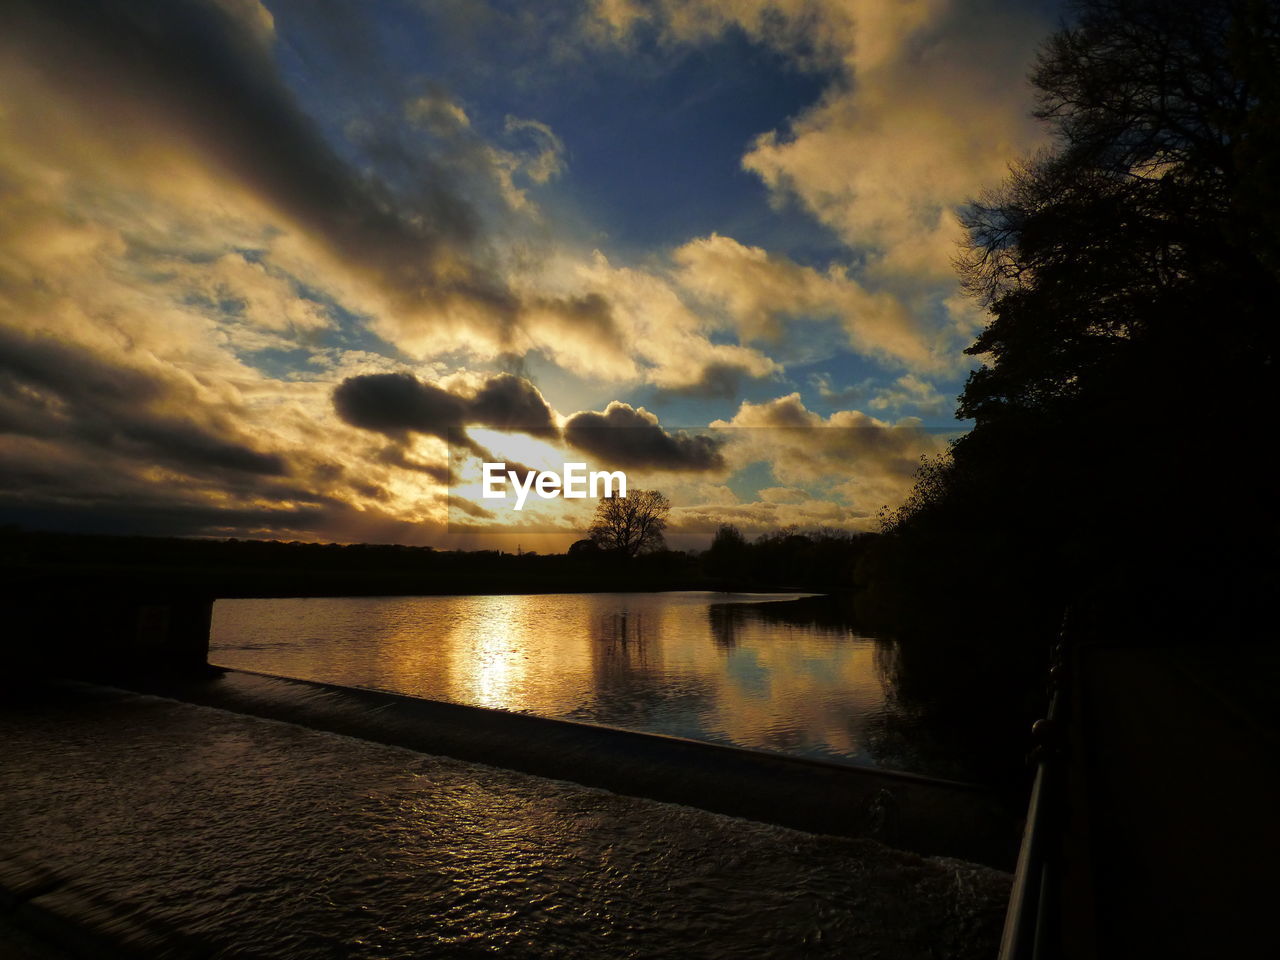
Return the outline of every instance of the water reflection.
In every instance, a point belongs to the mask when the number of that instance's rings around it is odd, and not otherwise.
[[[464,701],[486,707],[505,708],[513,699],[526,674],[526,663],[521,654],[521,630],[513,608],[500,597],[480,598],[479,623],[474,629],[471,654],[471,669],[466,673],[471,682],[461,696]]]
[[[915,731],[913,718],[894,698],[885,678],[892,645],[857,633],[826,604],[789,597],[687,593],[240,600],[219,601],[215,608],[211,660],[224,665],[477,705],[857,763],[870,763],[948,775]]]
[[[53,890],[54,910],[71,906],[75,919],[150,956],[254,956],[304,958],[495,957],[814,958],[947,956],[961,960],[990,956],[998,937],[1009,880],[992,871],[951,860],[927,860],[864,841],[806,834],[397,749],[152,697],[74,691],[62,702],[0,707],[0,843],[9,875],[37,894]]]

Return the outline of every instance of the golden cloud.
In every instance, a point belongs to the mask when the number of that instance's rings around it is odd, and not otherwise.
[[[1033,101],[1025,77],[1036,43],[1049,27],[1032,8],[973,6],[938,0],[596,0],[586,21],[586,34],[597,42],[626,43],[645,24],[670,43],[702,43],[735,29],[808,67],[828,70],[834,78],[820,101],[780,130],[763,131],[742,157],[743,168],[758,175],[780,203],[795,200],[866,259],[855,282],[834,268],[827,276],[805,277],[770,256],[764,265],[775,275],[741,290],[728,284],[732,264],[716,263],[713,278],[703,281],[715,295],[728,296],[749,337],[771,333],[780,287],[810,289],[828,310],[875,319],[846,325],[854,348],[883,351],[915,367],[921,352],[906,349],[911,339],[924,340],[932,367],[941,351],[950,352],[953,364],[961,341],[972,333],[973,310],[952,296],[956,287],[952,263],[962,236],[954,209],[1005,175],[1010,159],[1035,149],[1041,136],[1028,116]],[[921,314],[936,304],[947,318],[948,329],[935,329],[932,338],[902,316],[901,310]],[[892,327],[911,331],[907,340],[884,338]],[[690,251],[691,259],[714,259],[709,251]]]

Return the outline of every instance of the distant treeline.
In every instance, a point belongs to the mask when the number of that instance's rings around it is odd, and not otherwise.
[[[136,585],[196,589],[220,596],[453,593],[687,589],[792,589],[821,591],[847,589],[866,538],[837,531],[804,532],[789,530],[763,536],[749,544],[734,528],[723,528],[708,552],[659,550],[632,558],[613,555],[583,540],[565,554],[512,553],[498,550],[450,550],[394,544],[347,544],[241,539],[224,540],[90,535],[33,531],[0,527],[0,568],[6,588],[22,590],[33,583],[58,586],[74,581],[107,586],[125,579]]]
[[[790,528],[762,535],[750,542],[735,526],[726,525],[719,528],[708,550],[701,555],[702,568],[710,576],[724,581],[751,584],[785,584],[806,585],[836,591],[846,591],[853,588],[856,568],[876,535],[858,534],[829,528],[807,531]]]

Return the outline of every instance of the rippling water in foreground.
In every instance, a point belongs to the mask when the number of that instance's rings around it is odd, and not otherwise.
[[[792,596],[673,592],[529,595],[221,600],[215,605],[210,658],[213,663],[288,676],[377,689],[467,704],[583,721],[844,762],[864,763],[943,776],[962,776],[951,759],[930,750],[928,731],[896,703],[884,678],[883,659],[891,651],[885,642],[859,635],[849,625],[777,616]]]
[[[132,916],[156,937],[134,943],[156,951],[169,930],[178,930],[227,956],[350,957],[777,958],[802,957],[987,957],[994,953],[1009,878],[986,868],[897,852],[873,842],[821,837],[468,764],[151,697],[83,692],[61,703],[0,707],[0,864],[22,863],[64,883],[53,892],[93,925],[109,925]]]

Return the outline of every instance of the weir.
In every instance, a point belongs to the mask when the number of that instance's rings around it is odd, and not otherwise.
[[[139,685],[146,692],[378,742],[609,790],[621,794],[676,803],[816,833],[875,839],[894,847],[926,855],[943,855],[1011,870],[1018,839],[1014,821],[996,793],[988,788],[904,773],[820,761],[660,735],[228,669],[217,678]]]

